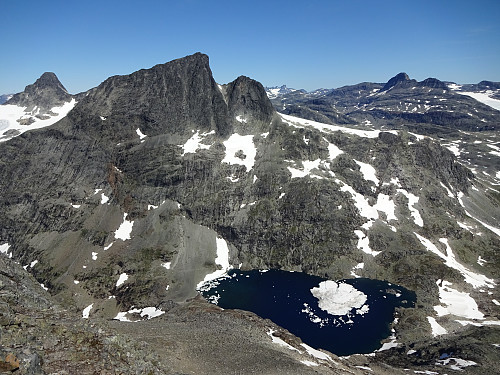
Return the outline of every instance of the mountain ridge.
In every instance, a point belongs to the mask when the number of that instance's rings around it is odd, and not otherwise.
[[[468,293],[482,311],[497,319],[498,290],[488,280],[498,279],[498,237],[495,233],[498,199],[491,191],[497,178],[491,171],[491,162],[470,159],[467,165],[461,150],[476,146],[484,157],[495,151],[494,132],[451,133],[445,138],[429,135],[430,123],[420,132],[382,122],[368,124],[337,106],[324,113],[312,107],[305,111],[331,123],[319,123],[275,112],[261,84],[242,75],[226,85],[217,85],[213,79],[206,55],[196,54],[126,76],[113,76],[87,93],[63,119],[48,128],[27,132],[0,144],[0,246],[47,288],[54,298],[76,313],[96,320],[124,317],[147,320],[146,309],[162,312],[174,311],[197,295],[196,287],[205,277],[223,267],[217,263],[221,243],[225,243],[229,265],[246,269],[280,268],[292,271],[302,271],[336,280],[347,277],[383,278],[416,291],[419,307],[397,311],[398,322],[393,324],[400,347],[365,361],[375,368],[379,360],[432,371],[445,347],[433,339],[430,317],[445,329],[462,337],[454,350],[489,367],[492,348],[484,346],[484,356],[476,359],[467,348],[468,335],[485,327],[462,329],[451,311],[439,317],[434,306],[447,306],[443,286]],[[397,358],[412,348],[431,353],[423,364],[413,356],[398,362]],[[482,292],[470,280],[470,274],[477,276],[491,294]],[[356,90],[344,89],[345,101],[357,100]],[[261,343],[271,339],[262,329],[254,331]],[[363,84],[366,96],[379,93],[371,84]],[[323,374],[336,367],[329,362],[318,368]],[[205,305],[196,305],[195,311],[213,311]],[[219,312],[202,319],[218,321]],[[460,134],[467,144],[457,142],[454,134]],[[336,125],[341,117],[350,125]],[[387,373],[402,373],[401,369],[391,369]],[[471,167],[488,173],[472,173]],[[284,335],[294,345],[296,339]]]

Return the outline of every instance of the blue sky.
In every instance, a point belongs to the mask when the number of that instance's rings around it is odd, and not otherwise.
[[[1,23],[3,31],[0,59],[0,93],[21,92],[27,84],[33,83],[44,71],[54,71],[70,93],[80,92],[96,86],[111,75],[126,74],[200,51],[209,55],[212,70],[217,83],[228,83],[240,75],[246,75],[268,86],[286,84],[290,87],[310,90],[321,87],[332,88],[364,81],[383,82],[402,71],[419,80],[431,77],[463,83],[474,83],[484,79],[500,82],[500,0],[437,0],[427,1],[383,0],[235,1],[184,0],[170,1],[90,0],[74,2],[65,0],[27,1],[0,0]]]

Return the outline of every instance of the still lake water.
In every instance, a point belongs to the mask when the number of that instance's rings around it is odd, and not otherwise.
[[[317,292],[313,295],[311,289],[318,288],[321,282],[324,287],[326,279],[299,272],[290,272],[278,270],[261,271],[257,270],[247,271],[231,270],[226,278],[215,279],[210,288],[206,287],[201,289],[203,296],[224,309],[239,309],[251,311],[264,318],[269,319],[301,338],[303,342],[315,348],[322,348],[338,355],[348,355],[358,353],[369,353],[381,348],[381,341],[390,336],[390,325],[394,319],[394,311],[396,307],[413,307],[416,300],[415,293],[404,288],[384,281],[363,278],[355,279],[347,279],[339,281],[344,288],[360,295],[366,295],[360,305],[354,307],[348,312],[341,315],[333,315],[321,308]],[[338,300],[342,303],[349,305],[349,297],[339,292],[320,296],[324,303],[337,305]],[[336,286],[333,282],[326,283]]]

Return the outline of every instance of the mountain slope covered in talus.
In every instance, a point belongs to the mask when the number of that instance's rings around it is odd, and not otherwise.
[[[451,151],[467,146],[430,137],[428,129],[442,125],[426,122],[425,136],[416,131],[415,123],[399,127],[390,119],[382,125],[383,116],[368,119],[391,130],[385,131],[360,123],[360,110],[339,110],[338,101],[352,102],[357,95],[351,90],[333,91],[304,107],[327,121],[317,122],[275,112],[261,84],[245,76],[222,86],[213,80],[207,56],[199,53],[126,76],[114,76],[78,97],[78,102],[64,118],[48,128],[29,131],[0,144],[0,244],[2,252],[22,264],[60,304],[89,319],[138,320],[161,316],[132,326],[112,323],[116,329],[149,340],[148,332],[161,329],[165,322],[175,323],[174,337],[198,337],[203,327],[214,335],[228,316],[200,301],[185,302],[198,295],[195,288],[215,271],[231,267],[246,269],[282,268],[331,278],[364,277],[385,279],[417,292],[417,308],[399,310],[393,327],[399,347],[370,357],[355,357],[343,362],[315,359],[321,366],[308,368],[303,355],[274,343],[266,332],[270,324],[249,315],[240,320],[253,339],[247,344],[265,356],[265,347],[278,348],[280,361],[274,371],[266,358],[260,373],[307,373],[310,369],[332,374],[346,366],[354,373],[363,373],[362,367],[385,368],[386,373],[401,373],[404,366],[427,372],[456,362],[439,363],[443,351],[453,349],[458,359],[476,362],[466,369],[481,372],[493,368],[496,347],[486,342],[480,355],[474,353],[478,331],[494,340],[500,297],[495,283],[499,276],[498,195],[495,171],[477,175]],[[203,357],[190,368],[178,363],[171,364],[180,372],[214,373],[228,347],[221,342],[209,350],[220,354]],[[431,96],[433,90],[444,91],[439,82],[428,81],[415,84],[404,76],[392,82],[386,93],[408,90]],[[361,84],[358,91],[382,96],[383,84]],[[156,341],[155,353],[176,356],[163,341]],[[473,133],[463,133],[473,146],[498,151],[476,140]],[[297,348],[297,339],[280,330],[282,339]],[[472,315],[463,312],[463,302],[477,304]],[[322,115],[315,105],[323,100],[331,104]],[[433,340],[437,325],[449,334]],[[248,365],[248,358],[243,356],[234,363]],[[475,128],[474,118],[470,125],[460,124],[460,129]],[[382,98],[372,105],[385,106]],[[458,302],[449,296],[465,296]]]

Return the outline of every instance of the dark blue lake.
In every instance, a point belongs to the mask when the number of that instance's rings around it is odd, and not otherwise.
[[[290,272],[278,270],[261,271],[255,270],[250,271],[230,270],[228,277],[215,280],[210,288],[202,288],[201,292],[205,298],[223,308],[248,310],[285,328],[300,338],[307,344],[315,348],[322,348],[338,355],[348,355],[358,353],[369,353],[381,348],[381,341],[390,336],[390,325],[394,319],[395,307],[413,307],[416,300],[415,293],[404,288],[384,281],[363,278],[341,280],[336,282],[299,272]]]

